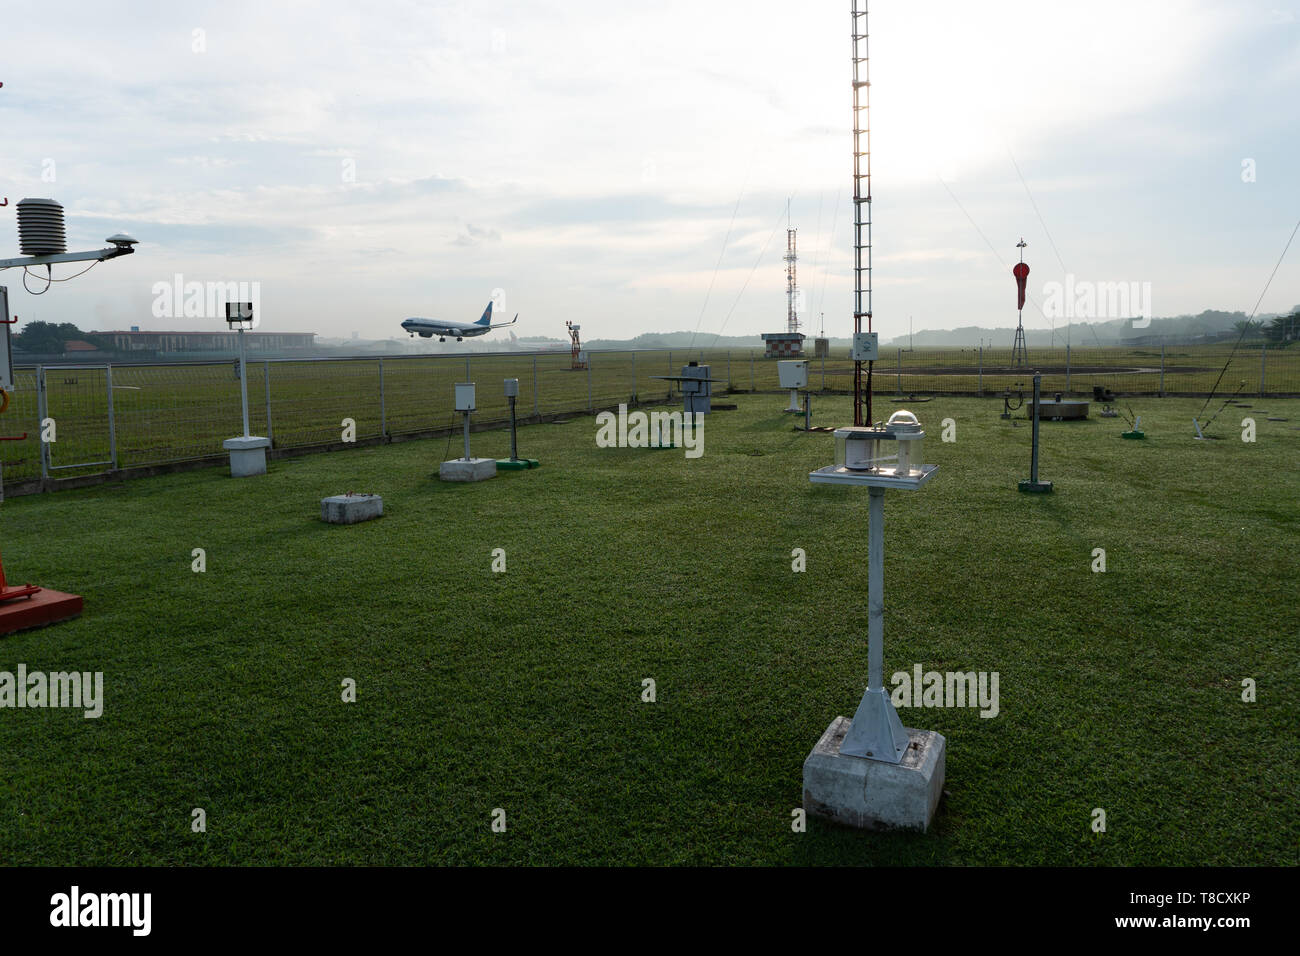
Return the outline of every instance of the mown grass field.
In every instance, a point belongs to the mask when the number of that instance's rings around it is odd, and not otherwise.
[[[84,595],[83,618],[0,639],[0,669],[103,671],[104,716],[91,721],[70,710],[0,710],[0,861],[10,864],[1296,864],[1300,838],[1296,736],[1300,678],[1295,546],[1300,528],[1300,401],[1270,400],[1223,412],[1211,443],[1190,438],[1200,400],[1135,401],[1148,441],[1122,441],[1120,419],[1043,424],[1042,475],[1057,484],[1053,496],[1019,495],[1015,482],[1028,474],[1029,428],[998,420],[999,401],[943,397],[914,407],[929,431],[925,457],[941,470],[924,490],[887,497],[885,671],[974,670],[1000,673],[1000,715],[983,720],[976,709],[903,710],[904,723],[942,732],[948,739],[946,795],[929,834],[868,834],[811,822],[806,833],[791,832],[805,756],[834,716],[852,713],[866,678],[866,496],[857,489],[810,484],[807,472],[833,459],[831,436],[795,433],[780,396],[752,395],[707,420],[704,457],[688,461],[679,450],[597,449],[590,416],[521,430],[520,450],[544,466],[468,487],[436,480],[447,443],[433,439],[273,462],[269,475],[237,482],[216,468],[6,501],[0,508],[0,544],[10,576]],[[383,493],[386,516],[351,528],[321,524],[318,499],[347,490]],[[507,455],[507,432],[476,434],[476,453]],[[847,397],[818,403],[819,422],[845,423]],[[1258,441],[1242,443],[1240,420],[1256,417]],[[793,548],[807,551],[807,572],[791,573]],[[191,571],[192,548],[206,549],[207,572]],[[190,831],[195,807],[207,811],[207,833]],[[657,681],[657,702],[641,702],[643,678]],[[938,441],[943,418],[956,423],[956,442]],[[506,573],[490,571],[494,548],[506,549]],[[1094,548],[1106,548],[1107,572],[1092,573]],[[1242,679],[1257,681],[1257,702],[1242,702]],[[341,702],[343,679],[356,680],[357,702]],[[1090,830],[1095,807],[1107,811],[1106,833]],[[493,809],[506,810],[507,832],[491,831]]]
[[[372,359],[314,362],[249,362],[250,428],[282,448],[339,442],[345,419],[354,422],[357,439],[422,432],[454,424],[453,383],[470,379],[478,383],[478,422],[505,421],[509,411],[500,381],[510,376],[520,379],[519,412],[524,415],[567,412],[612,406],[634,398],[665,398],[671,386],[653,376],[676,375],[690,359],[710,364],[713,376],[740,391],[777,389],[777,363],[756,352],[709,350],[667,350],[635,352],[591,352],[589,371],[573,371],[568,353],[420,357],[383,360]],[[122,468],[220,455],[222,440],[242,431],[240,389],[232,362],[211,365],[114,366],[112,376],[117,465]],[[1029,353],[1034,366],[1044,370],[1043,389],[1088,394],[1098,384],[1120,394],[1208,393],[1231,356],[1219,387],[1223,395],[1269,393],[1300,394],[1300,349],[1271,350],[1265,359],[1255,347],[1201,346],[1160,349],[1071,348],[1038,349]],[[995,394],[1029,385],[1029,375],[1011,371],[1010,349],[923,349],[912,351],[886,348],[875,367],[874,390],[880,394]],[[53,478],[107,471],[112,460],[106,374],[103,369],[47,369],[47,415],[56,422],[56,441],[49,446]],[[10,411],[0,420],[0,435],[28,434],[27,441],[0,443],[0,462],[10,483],[41,475],[35,370],[20,371]],[[841,347],[830,360],[810,359],[810,388],[845,393],[851,389],[852,364]]]

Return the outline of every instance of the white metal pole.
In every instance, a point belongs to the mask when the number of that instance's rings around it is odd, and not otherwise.
[[[883,502],[885,492],[884,488],[870,487],[869,492],[869,563],[868,586],[869,618],[869,644],[868,651],[869,680],[868,691],[883,689]]]
[[[245,355],[244,332],[242,324],[238,331],[239,352],[243,426],[243,437],[250,437],[246,366]]]

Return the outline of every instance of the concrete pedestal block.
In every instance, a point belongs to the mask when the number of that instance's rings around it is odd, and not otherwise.
[[[467,482],[480,481],[497,476],[497,463],[495,459],[477,458],[466,459],[462,458],[444,462],[440,465],[439,476],[441,480]]]
[[[840,715],[830,725],[803,764],[803,807],[807,813],[849,826],[868,829],[896,829],[927,830],[939,802],[944,782],[946,743],[944,736],[934,732],[906,728],[910,744],[898,764],[840,754],[840,746],[853,721]]]
[[[272,444],[268,438],[256,436],[245,437],[241,436],[223,441],[223,448],[230,452],[231,477],[243,477],[266,474],[266,449]]]
[[[341,524],[352,524],[383,516],[382,498],[378,495],[364,494],[362,495],[347,495],[327,497],[321,500],[321,518],[328,523]]]

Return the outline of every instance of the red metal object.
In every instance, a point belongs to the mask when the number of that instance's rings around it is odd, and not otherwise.
[[[1016,264],[1013,269],[1013,274],[1017,282],[1018,294],[1018,309],[1023,309],[1026,297],[1026,290],[1027,280],[1030,270],[1028,265],[1022,261]]]
[[[83,609],[83,599],[79,596],[51,590],[28,584],[9,588],[5,579],[2,562],[0,562],[0,635],[43,626],[79,616]]]

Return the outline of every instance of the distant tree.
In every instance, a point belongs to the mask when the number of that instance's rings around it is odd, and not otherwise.
[[[14,343],[18,348],[28,352],[41,353],[57,353],[63,351],[62,339],[57,326],[51,323],[40,321],[33,321],[25,324],[22,329],[14,338]]]
[[[20,332],[13,337],[17,348],[34,353],[62,353],[65,349],[65,343],[70,340],[83,339],[87,337],[75,324],[69,323],[56,324],[40,321],[33,321],[25,324]]]
[[[1284,347],[1288,346],[1300,338],[1300,308],[1291,314],[1276,317],[1262,330],[1265,340],[1277,347]]]
[[[1258,333],[1264,326],[1263,320],[1240,320],[1233,323],[1232,328],[1244,338],[1251,337],[1256,337],[1253,333]]]

